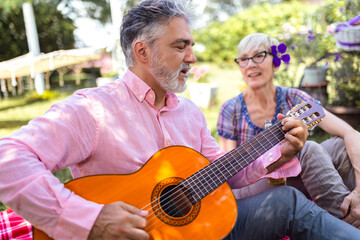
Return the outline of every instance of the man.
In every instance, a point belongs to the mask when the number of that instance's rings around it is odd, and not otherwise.
[[[212,162],[224,154],[211,136],[202,113],[195,105],[185,98],[178,97],[173,93],[183,91],[190,65],[196,61],[192,48],[194,42],[190,33],[187,16],[182,5],[172,0],[147,0],[131,10],[124,18],[121,30],[121,42],[129,69],[121,81],[98,88],[82,90],[60,103],[55,105],[47,112],[7,138],[2,139],[0,143],[0,200],[55,239],[148,239],[150,235],[144,230],[147,223],[147,212],[121,202],[116,202],[104,205],[88,201],[70,192],[52,176],[51,171],[69,166],[75,178],[82,176],[97,174],[128,174],[139,170],[153,154],[163,147],[174,145],[184,145],[199,151]],[[278,238],[287,234],[304,239],[315,238],[338,237],[344,239],[357,239],[358,230],[323,211],[292,188],[283,188],[238,202],[239,206],[237,223],[229,238],[243,239]],[[283,163],[296,161],[294,157],[303,145],[308,134],[301,120],[294,118],[285,119],[283,129],[288,131],[285,141],[271,152],[272,158],[261,157],[242,172],[234,176],[231,181],[236,185],[240,180],[246,184],[256,180],[269,172],[268,176],[284,176]],[[201,238],[201,233],[193,238]]]

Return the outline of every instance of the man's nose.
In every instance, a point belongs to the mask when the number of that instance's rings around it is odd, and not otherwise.
[[[194,63],[198,60],[197,59],[195,55],[192,47],[189,47],[186,53],[184,61],[187,63]]]

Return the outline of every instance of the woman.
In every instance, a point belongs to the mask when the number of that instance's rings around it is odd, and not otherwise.
[[[264,130],[266,120],[275,123],[278,113],[284,114],[300,102],[314,99],[306,93],[298,89],[281,87],[274,85],[274,74],[279,68],[281,61],[288,62],[291,58],[287,55],[278,56],[286,51],[286,46],[275,39],[261,33],[255,33],[245,37],[238,45],[238,56],[235,60],[239,67],[245,82],[249,87],[237,96],[225,102],[220,110],[217,128],[220,145],[225,151],[229,151],[243,143],[258,133]],[[302,151],[297,155],[302,167],[301,178],[307,191],[312,199],[319,205],[331,213],[360,229],[360,133],[355,130],[347,123],[324,109],[326,116],[319,124],[322,129],[335,137],[327,140],[320,144],[311,141],[307,141]],[[275,187],[275,185],[268,184],[266,180],[261,180],[248,187],[234,190],[235,196],[240,199],[263,191],[267,189]]]

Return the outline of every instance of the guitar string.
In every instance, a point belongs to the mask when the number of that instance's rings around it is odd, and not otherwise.
[[[153,225],[149,227],[154,227],[157,222],[155,222],[152,224]],[[158,222],[162,223],[159,221],[158,221]],[[180,205],[180,207],[181,207],[181,206]]]
[[[254,138],[264,149],[266,152],[266,149],[257,138]],[[284,132],[280,128],[279,126],[275,126],[280,129],[282,133],[281,136],[283,139],[284,137]],[[280,141],[277,137],[272,131],[268,131],[279,141]],[[256,149],[252,146],[251,141],[248,141],[252,148],[253,149],[259,154]],[[215,171],[215,177],[222,182],[218,177],[218,173],[217,175]],[[210,178],[215,184],[217,183],[213,181],[214,176],[210,176]],[[264,139],[270,143],[270,146],[272,143],[265,137]],[[249,152],[247,152],[246,148],[244,148],[245,150],[251,158],[251,156]],[[249,164],[245,159],[246,164],[247,163],[244,167]],[[227,172],[227,168],[222,168],[225,169]],[[220,173],[222,175],[223,175],[221,170]],[[199,179],[195,179],[194,181],[198,180]],[[238,161],[235,158],[236,162]],[[240,157],[242,157],[243,158],[241,154]],[[157,223],[155,221],[155,223],[153,225]],[[219,163],[223,164],[222,162]],[[207,181],[206,179],[203,180]],[[232,155],[232,154],[233,153],[229,154]],[[254,160],[255,159],[251,160],[254,161]],[[215,167],[217,167],[216,164]],[[198,199],[201,200],[201,199],[202,198]],[[207,193],[208,194],[211,192]],[[264,133],[263,131],[262,133]],[[231,166],[233,166],[232,164]],[[218,170],[217,168],[216,170]],[[236,172],[238,172],[237,170]],[[214,173],[213,171],[212,173]],[[154,217],[156,217],[155,215]],[[200,181],[201,183],[201,180]]]
[[[215,174],[216,179],[217,178],[220,180],[217,176],[218,174],[218,170],[219,170],[218,168],[216,172],[212,172],[211,174]],[[214,176],[210,176],[211,178],[209,179],[213,179],[214,177]],[[220,174],[222,174],[222,171],[220,171]],[[266,137],[265,135],[265,139],[268,139]],[[242,158],[243,158],[241,155],[239,156]],[[257,139],[256,140],[259,142]],[[262,144],[261,146],[263,147]],[[256,150],[255,147],[254,149]],[[266,150],[265,147],[264,149]],[[248,153],[250,156],[249,152]],[[228,168],[223,168],[226,169]],[[221,164],[223,164],[222,162]],[[236,172],[238,172],[237,170]],[[246,163],[246,160],[245,161]],[[196,182],[196,179],[195,180]]]
[[[189,184],[193,184],[194,182],[195,181],[195,184],[198,179],[195,179],[194,181],[189,183]],[[171,195],[167,197],[171,197],[172,193],[168,192],[170,193],[167,195]],[[242,155],[238,155],[242,158],[243,158]],[[247,163],[248,164],[246,160],[242,159]],[[227,169],[227,167],[223,168],[226,169]],[[222,171],[219,172],[222,174]],[[266,139],[267,139],[266,135],[265,138]],[[237,169],[236,172],[238,172]],[[249,152],[248,154],[250,155]],[[234,156],[233,158],[235,158]],[[223,164],[222,162],[221,164]],[[211,177],[213,177],[212,175]],[[201,190],[200,188],[199,190]],[[216,172],[215,173],[216,175]]]
[[[203,178],[208,185],[209,186],[211,186],[206,179],[211,179],[213,183],[217,184],[219,184],[212,179],[216,178],[222,182],[218,177],[219,173],[224,176],[222,172],[223,168],[231,174],[234,174],[228,171],[228,166],[224,166],[224,164],[222,161],[219,163],[223,165],[222,169],[219,169],[215,164],[214,166],[216,167],[216,171],[214,171],[210,172],[210,175],[207,175],[207,178]],[[238,153],[233,156],[233,157],[236,161],[237,156],[244,159],[241,159],[246,162],[245,166],[249,164],[243,156]],[[194,179],[193,182],[190,182],[189,185],[195,183],[195,186],[197,186],[200,184],[196,184],[198,180],[199,182],[203,184],[205,182],[200,179]],[[169,192],[167,195],[170,195],[165,198],[168,200],[167,198],[172,197],[174,193]],[[248,142],[255,151],[258,155],[259,153],[252,145],[250,141],[248,141]],[[180,204],[177,208],[182,208],[184,204]],[[250,153],[244,148],[247,153],[248,153],[249,157],[251,157],[251,153]],[[265,139],[269,142],[270,142],[266,136],[264,136]],[[264,146],[260,144],[260,146],[264,148],[265,151],[266,149]],[[239,171],[234,168],[236,174]],[[155,212],[153,217],[156,217],[156,212]],[[275,135],[275,139],[279,141],[276,136]],[[253,138],[255,139],[259,142],[258,138]],[[229,165],[233,167],[233,163]],[[170,212],[169,215],[170,215],[174,212]],[[174,201],[175,201],[179,199],[174,199]],[[152,219],[148,220],[152,222]],[[255,160],[254,158],[251,162]],[[233,155],[233,153],[230,154]],[[149,203],[148,206],[150,205]],[[151,227],[150,225],[149,228]]]
[[[151,228],[153,228],[150,232],[155,229],[156,229],[155,226],[157,223],[162,223],[162,221],[160,220],[156,220],[158,221],[153,221],[151,225],[148,226],[149,230]],[[183,203],[181,203],[179,207],[179,208],[183,207]],[[152,220],[149,220],[150,223]],[[155,215],[154,217],[156,217]]]

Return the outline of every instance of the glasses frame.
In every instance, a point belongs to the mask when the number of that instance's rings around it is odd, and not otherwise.
[[[234,60],[236,64],[240,66],[242,68],[246,67],[249,63],[251,59],[255,64],[261,64],[265,59],[267,55],[274,55],[270,52],[266,51],[262,51],[257,53],[253,56],[248,58],[243,58],[241,59],[245,59],[247,60],[246,65],[242,66],[240,65],[240,61],[238,61],[242,58],[238,57],[240,58],[235,58]],[[261,53],[264,53],[265,54],[263,59],[260,62],[254,61],[254,58],[259,54]]]

